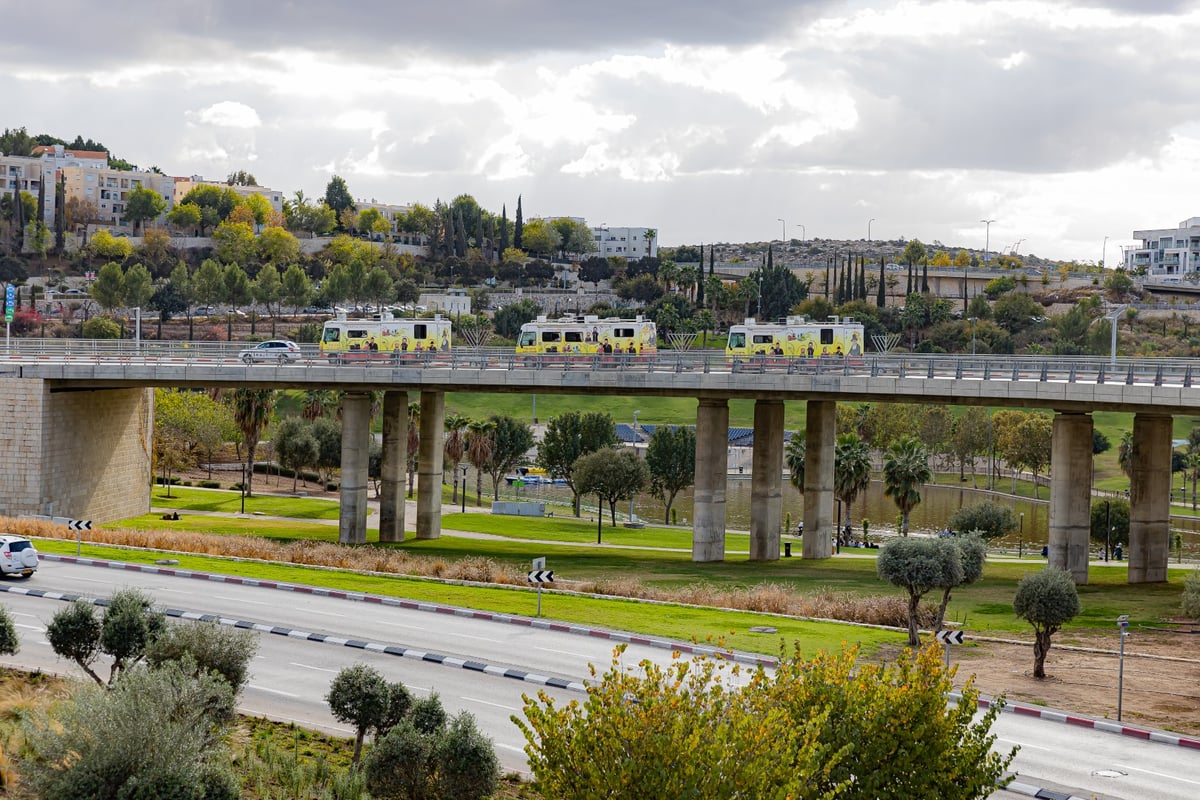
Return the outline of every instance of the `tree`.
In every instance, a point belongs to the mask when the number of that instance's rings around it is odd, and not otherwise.
[[[970,464],[973,482],[976,476],[976,458],[980,455],[986,455],[989,439],[989,422],[987,409],[973,405],[955,420],[951,434],[950,451],[959,462],[960,478],[965,478],[965,465]]]
[[[249,666],[258,651],[258,637],[253,631],[229,627],[213,621],[199,621],[165,626],[146,648],[145,657],[147,664],[156,668],[175,661],[198,676],[209,673],[219,676],[229,684],[235,695],[240,694],[249,678]]]
[[[899,538],[889,542],[881,549],[877,561],[877,573],[879,577],[905,589],[908,593],[908,643],[911,648],[920,646],[919,632],[920,601],[925,594],[936,588],[958,585],[963,581],[962,562],[956,547],[947,539]]]
[[[491,437],[491,451],[484,469],[492,478],[494,496],[498,497],[500,480],[526,458],[526,454],[534,445],[533,434],[529,427],[509,416],[494,415],[489,419],[492,424]]]
[[[982,577],[984,564],[986,557],[986,544],[983,539],[976,535],[969,533],[937,540],[956,551],[961,569],[957,570],[951,569],[944,572],[945,582],[938,587],[943,589],[943,596],[938,608],[934,626],[935,632],[943,629],[946,611],[952,595],[952,591],[960,586],[974,583]]]
[[[1043,309],[1032,297],[1022,292],[1014,292],[1005,295],[996,300],[993,305],[993,312],[996,323],[1011,333],[1016,334],[1028,329],[1035,324],[1034,320],[1043,314]]]
[[[320,457],[320,446],[312,432],[312,426],[301,419],[293,417],[286,417],[276,426],[273,436],[273,443],[276,456],[283,467],[293,471],[293,492],[296,491],[298,478],[306,467],[315,467]]]
[[[281,279],[281,298],[282,302],[297,311],[302,307],[308,304],[312,296],[312,286],[308,275],[296,264],[291,264],[284,273]]]
[[[649,439],[646,454],[646,463],[649,473],[651,493],[665,500],[664,523],[670,523],[672,506],[677,494],[695,482],[695,463],[696,441],[694,429],[689,427],[659,425]]]
[[[136,589],[126,589],[113,594],[101,620],[96,618],[94,607],[90,602],[80,600],[58,611],[47,626],[47,638],[56,655],[73,661],[100,686],[106,683],[92,667],[101,653],[112,658],[107,685],[113,685],[129,669],[144,658],[146,649],[165,625],[165,615],[153,609],[151,597]]]
[[[102,266],[98,272],[96,279],[89,288],[90,295],[104,310],[110,311],[120,306],[124,298],[124,273],[120,265],[115,262],[108,262]]]
[[[207,306],[216,305],[224,300],[226,290],[223,271],[221,265],[213,259],[209,258],[203,260],[192,278],[193,294],[198,302]]]
[[[167,203],[160,194],[150,189],[139,186],[129,191],[127,196],[124,217],[133,225],[135,233],[140,231],[144,222],[156,219],[166,211]]]
[[[521,248],[531,254],[549,256],[559,249],[562,242],[559,233],[548,221],[541,219],[534,219],[524,224]]]
[[[458,474],[458,466],[465,454],[465,429],[470,421],[466,416],[452,413],[446,415],[444,419],[444,427],[446,434],[443,449],[446,464],[449,468],[453,477],[453,493],[451,501],[451,505],[457,504],[459,487]],[[466,489],[465,480],[462,489],[465,498]]]
[[[124,276],[123,287],[123,298],[125,306],[131,308],[145,308],[149,306],[151,298],[154,294],[153,280],[147,268],[141,264],[133,264]]]
[[[270,419],[277,397],[276,390],[240,388],[232,391],[230,395],[235,421],[242,435],[246,450],[245,455],[244,489],[247,496],[252,496],[252,489],[255,453],[260,436]]]
[[[616,447],[618,442],[612,417],[608,413],[570,411],[551,419],[538,446],[537,463],[554,477],[565,479],[573,495],[572,508],[575,516],[580,517],[580,493],[575,485],[573,470],[575,462],[582,456],[605,448]]]
[[[355,744],[352,763],[357,765],[361,755],[364,738],[368,732],[380,729],[388,719],[391,690],[385,678],[372,667],[361,663],[341,669],[333,680],[325,697],[333,717],[339,721],[355,726]]]
[[[962,533],[976,533],[988,540],[1004,537],[1018,528],[1018,518],[1011,508],[991,501],[985,501],[974,505],[961,507],[951,515],[948,524],[952,530]]]
[[[1132,480],[1134,443],[1132,431],[1123,431],[1118,447],[1118,463],[1121,470],[1126,476]]]
[[[853,433],[843,433],[837,437],[835,449],[834,482],[834,495],[845,504],[848,521],[852,503],[870,484],[871,459],[869,446]],[[837,531],[839,543],[842,538],[842,531]]]
[[[1128,500],[1121,498],[1094,501],[1090,509],[1090,538],[1105,547],[1105,556],[1107,560],[1110,548],[1118,545],[1127,546],[1129,541],[1130,513],[1130,504]]]
[[[722,668],[713,660],[680,661],[664,666],[645,661],[634,670],[617,660],[589,690],[585,702],[558,705],[545,693],[526,699],[523,718],[512,718],[526,738],[530,768],[544,796],[570,800],[698,797],[749,797],[824,800],[835,797],[892,800],[923,797],[981,800],[993,794],[1015,752],[992,752],[996,737],[988,732],[1001,708],[997,703],[976,720],[978,692],[968,680],[962,701],[952,705],[947,700],[953,681],[933,647],[884,664],[856,664],[857,650],[805,659],[797,647],[783,657],[775,670],[755,672],[746,686],[732,691]]]
[[[909,437],[896,442],[889,450],[883,472],[885,496],[892,498],[902,516],[902,535],[907,536],[909,528],[909,514],[921,501],[920,486],[931,480],[932,474],[928,465],[928,454],[921,442],[915,438]]]
[[[578,490],[581,494],[596,494],[601,502],[598,511],[598,542],[600,541],[604,501],[608,502],[612,526],[616,527],[615,510],[618,501],[632,497],[644,488],[649,479],[649,473],[645,463],[634,450],[623,448],[606,448],[581,457],[575,463],[573,468]]]
[[[482,505],[482,477],[484,473],[484,469],[491,459],[492,445],[492,432],[494,428],[490,420],[473,420],[468,423],[465,437],[466,457],[476,471],[477,484],[476,489],[476,506]]]
[[[300,253],[299,243],[295,236],[284,228],[272,225],[265,228],[257,239],[255,250],[257,258],[260,262],[275,264],[279,269],[284,270],[298,261]]]
[[[806,463],[806,441],[804,437],[795,433],[785,444],[785,463],[789,472],[789,479],[794,488],[803,495]]]
[[[175,800],[237,800],[241,795],[240,785],[228,767],[231,758],[224,743],[235,712],[235,695],[228,683],[214,674],[196,674],[183,664],[173,662],[154,669],[133,670],[108,690],[86,686],[48,711],[31,715],[23,724],[28,755],[21,763],[22,789],[43,800],[73,800],[86,797],[101,800],[168,798]]]
[[[250,225],[245,223],[233,222],[228,220],[219,224],[212,235],[215,258],[223,264],[235,264],[244,266],[254,262],[256,248],[256,240]]]
[[[178,229],[186,231],[194,231],[200,228],[202,220],[202,212],[199,206],[193,203],[181,203],[174,206],[167,214],[167,221]]]
[[[18,653],[20,649],[20,642],[11,615],[6,607],[0,606],[0,654],[9,655],[14,655]]]
[[[1051,645],[1051,636],[1080,612],[1080,604],[1075,584],[1070,572],[1061,568],[1049,566],[1040,571],[1026,576],[1019,583],[1014,597],[1013,606],[1016,615],[1033,625],[1035,636],[1033,677],[1040,679],[1046,678],[1044,664]]]
[[[275,322],[283,292],[283,286],[278,271],[273,263],[269,263],[261,268],[252,286],[252,296],[255,301],[265,307],[272,320],[272,336],[275,336]]]
[[[493,322],[495,333],[499,336],[510,339],[514,339],[519,335],[521,325],[534,320],[540,312],[540,307],[530,299],[523,299],[499,309],[495,312]]]
[[[918,238],[908,241],[899,259],[911,267],[923,261],[927,256],[927,251],[923,243]],[[910,289],[906,294],[912,294]]]
[[[355,207],[352,196],[349,191],[345,180],[339,176],[334,175],[327,184],[324,200],[324,204],[331,210],[338,223],[338,229],[342,227],[340,222],[343,212],[347,210],[353,211]]]
[[[1200,569],[1195,569],[1193,573],[1185,578],[1183,595],[1181,603],[1181,610],[1184,615],[1195,620],[1200,620]]]

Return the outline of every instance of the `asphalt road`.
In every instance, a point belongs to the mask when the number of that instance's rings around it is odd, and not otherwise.
[[[601,671],[611,662],[612,643],[583,636],[292,592],[44,561],[37,575],[28,582],[6,581],[3,586],[102,596],[132,585],[148,591],[161,606],[442,654],[577,682],[588,679],[590,662]],[[474,714],[482,730],[493,738],[504,769],[524,771],[523,739],[510,717],[521,713],[522,695],[545,691],[562,701],[582,697],[579,693],[339,644],[319,643],[292,636],[262,634],[251,677],[240,703],[242,711],[349,735],[351,730],[332,719],[323,698],[334,675],[343,667],[360,662],[372,664],[391,680],[401,680],[418,695],[436,691],[451,714],[465,709]],[[1047,787],[1077,796],[1131,800],[1191,800],[1200,795],[1200,752],[1011,714],[1002,714],[994,727],[1000,748],[1022,746],[1013,767],[1021,784]],[[72,673],[77,670],[56,658],[45,641],[44,628],[63,601],[6,593],[0,599],[13,615],[22,643],[20,654],[0,659],[3,665]],[[645,658],[664,664],[671,660],[667,650],[630,645],[621,662],[630,666]],[[996,798],[1021,796],[1013,792],[997,792]]]

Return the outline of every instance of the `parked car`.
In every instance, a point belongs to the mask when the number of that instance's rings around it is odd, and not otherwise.
[[[297,361],[302,357],[300,345],[288,340],[269,340],[260,343],[254,347],[242,350],[239,354],[239,359],[248,364],[260,361],[273,361],[280,364]]]
[[[0,535],[0,574],[7,575],[16,574],[23,578],[28,578],[36,571],[39,565],[39,558],[38,553],[32,542],[24,537],[8,534]]]
[[[211,316],[214,312],[214,307],[210,305],[206,306],[198,306],[193,311],[193,316]]]

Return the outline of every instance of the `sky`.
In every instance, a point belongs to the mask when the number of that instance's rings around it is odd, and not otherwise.
[[[401,204],[473,195],[488,210],[513,212],[520,194],[525,216],[577,216],[593,225],[654,227],[661,245],[759,241],[783,238],[906,239],[1112,265],[1137,229],[1173,227],[1200,212],[1200,95],[1192,86],[1200,54],[1200,0],[650,0],[458,0],[450,6],[390,0],[195,0],[185,3],[61,0],[48,7],[25,3],[7,9],[0,55],[0,125],[70,139],[82,134],[141,167],[217,180],[244,168],[269,188],[321,197],[332,175],[343,177],[354,198]]]

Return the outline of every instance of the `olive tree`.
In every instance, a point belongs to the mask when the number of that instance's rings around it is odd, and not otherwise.
[[[101,653],[112,658],[107,685],[115,684],[122,674],[144,658],[148,647],[166,626],[165,615],[153,608],[151,598],[139,589],[125,589],[114,594],[109,600],[102,619],[97,619],[93,603],[79,600],[58,611],[47,626],[47,639],[57,656],[72,660],[99,685],[107,684],[92,667]]]
[[[939,606],[935,623],[935,630],[942,630],[944,623],[946,610],[951,598],[952,591],[960,586],[972,584],[982,577],[986,553],[986,544],[978,535],[968,534],[939,540],[942,545],[957,550],[961,570],[949,570],[944,573],[946,581],[937,588],[943,589],[943,596]]]
[[[340,671],[335,677],[325,698],[335,719],[355,727],[355,744],[352,763],[357,764],[361,755],[363,741],[368,731],[381,729],[389,715],[390,692],[388,682],[376,669],[364,664],[355,664]]]
[[[154,668],[170,662],[185,662],[193,665],[198,673],[211,673],[219,676],[229,683],[235,694],[241,693],[249,677],[249,665],[258,650],[258,637],[252,631],[228,627],[212,621],[168,625],[146,648],[145,661]]]
[[[20,642],[11,615],[6,607],[0,605],[0,654],[13,655],[19,652],[20,648]]]
[[[1026,576],[1019,582],[1013,602],[1014,610],[1018,617],[1026,620],[1033,626],[1035,633],[1034,656],[1034,678],[1045,678],[1044,662],[1050,648],[1052,635],[1079,613],[1080,605],[1076,587],[1070,572],[1057,567],[1049,567]]]
[[[991,501],[987,501],[970,506],[964,506],[953,513],[947,523],[952,530],[967,533],[976,532],[985,539],[989,540],[1002,537],[1016,530],[1019,523],[1018,517],[1011,508]]]
[[[877,560],[877,575],[895,585],[905,588],[908,593],[908,642],[911,647],[920,646],[919,629],[920,601],[924,595],[933,589],[960,585],[964,579],[962,559],[957,547],[948,539],[900,538],[887,543],[881,550]]]
[[[598,542],[600,541],[604,503],[608,504],[613,528],[616,526],[615,509],[618,501],[632,497],[647,485],[649,478],[649,471],[644,461],[631,449],[606,448],[578,458],[573,467],[577,487],[580,494],[596,494],[599,500],[598,516]]]
[[[1196,569],[1185,579],[1183,596],[1181,605],[1183,614],[1193,619],[1200,619],[1200,569]]]

